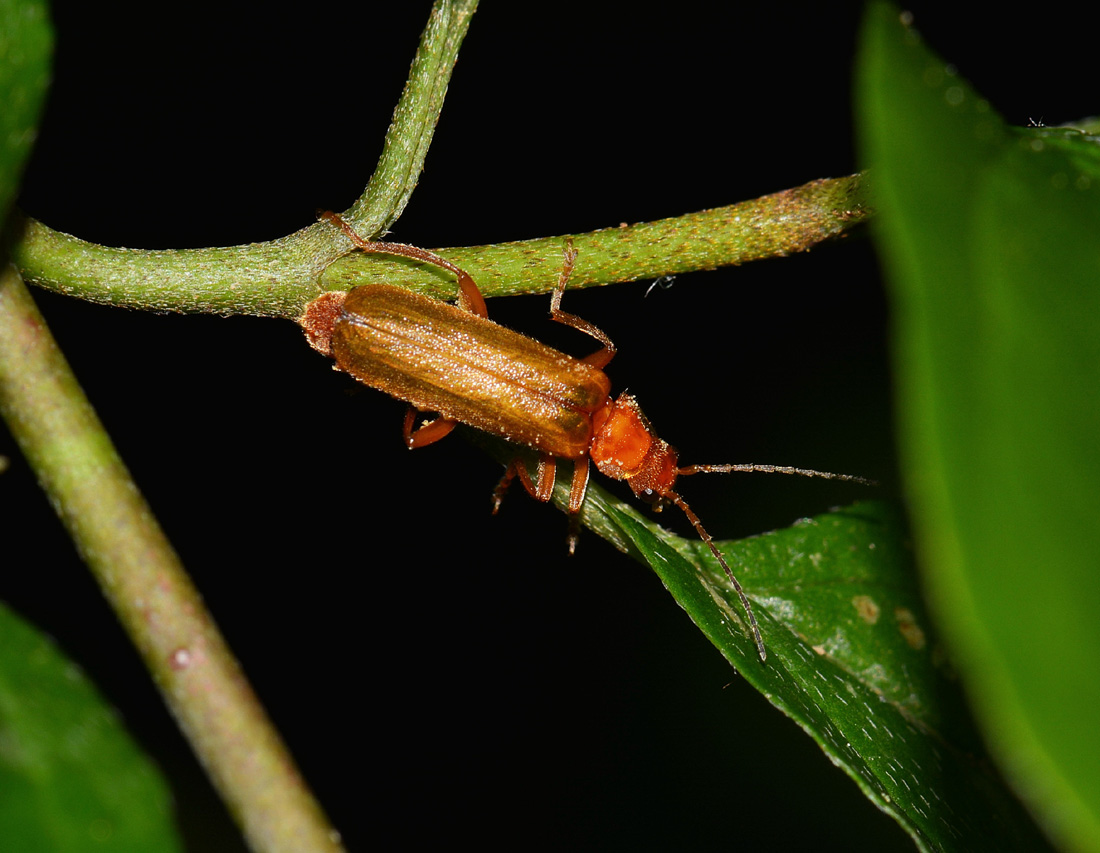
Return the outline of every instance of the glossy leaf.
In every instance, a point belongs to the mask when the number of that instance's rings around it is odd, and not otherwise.
[[[1077,849],[1100,849],[1100,734],[1093,722],[1100,699],[1099,583],[1100,529],[1093,516],[1100,501],[1100,252],[1100,140],[1071,128],[1008,128],[992,108],[900,22],[895,9],[874,6],[865,25],[858,91],[865,161],[871,167],[880,211],[880,247],[892,294],[903,460],[923,568],[937,613],[993,753],[1053,836]]]
[[[769,657],[759,660],[741,603],[716,559],[699,539],[677,537],[646,518],[635,506],[617,500],[592,480],[581,512],[584,525],[652,569],[692,620],[746,681],[805,730],[876,806],[892,816],[923,850],[1038,850],[1047,846],[1038,829],[987,760],[954,678],[937,643],[919,591],[906,528],[895,508],[883,502],[866,502],[800,522],[791,527],[744,540],[716,543],[753,603]],[[516,447],[466,428],[465,436],[505,463],[515,457]],[[567,507],[570,479],[567,467],[555,486],[554,503]]]
[[[119,721],[81,672],[45,636],[0,604],[0,840],[8,853],[55,851],[169,851],[181,849],[172,823],[170,794],[159,773],[135,745]]]
[[[682,607],[740,674],[804,729],[880,809],[893,816],[923,849],[1030,850],[1043,848],[1043,840],[1023,810],[983,760],[980,745],[933,635],[919,596],[904,528],[894,509],[883,503],[861,503],[760,537],[719,544],[730,565],[752,599],[768,651],[767,663],[761,663],[746,629],[743,609],[719,566],[702,543],[675,537],[642,518],[633,508],[609,499],[597,486],[585,504],[586,523],[637,553],[654,569]]]

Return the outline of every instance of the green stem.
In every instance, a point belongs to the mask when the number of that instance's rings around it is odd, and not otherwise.
[[[442,271],[387,256],[350,254],[347,238],[327,223],[318,223],[279,240],[261,244],[211,249],[143,251],[98,246],[55,231],[33,220],[27,220],[12,255],[31,283],[93,301],[146,310],[299,317],[305,304],[324,290],[340,290],[375,281],[399,282],[415,290],[446,299],[454,295],[454,282]],[[863,175],[825,179],[738,204],[652,222],[571,235],[580,255],[571,285],[576,287],[649,278],[729,265],[806,250],[863,222],[871,214]],[[438,250],[441,254],[469,271],[487,296],[550,291],[561,269],[562,236],[506,244]]]
[[[423,35],[404,90],[387,133],[382,155],[364,193],[342,217],[367,239],[374,239],[385,232],[400,216],[417,184],[434,132],[461,44],[477,6],[477,0],[453,0],[436,3]]]
[[[193,748],[255,851],[340,850],[339,839],[301,778],[290,755],[250,687],[192,583],[123,464],[14,268],[6,266],[0,274],[0,411],[101,588],[139,652]]]
[[[156,681],[166,701],[254,851],[324,851],[341,849],[339,837],[310,793],[175,554],[146,505],[53,340],[15,268],[0,267],[0,409],[42,485]],[[256,245],[184,251],[141,251],[95,246],[30,220],[13,223],[13,258],[37,283],[95,301],[154,310],[201,311],[293,317],[317,292],[322,271],[348,249],[345,237],[326,224],[315,224],[283,239]],[[374,178],[349,217],[361,228],[384,228],[400,215],[420,173],[458,49],[477,1],[437,0]]]
[[[90,301],[145,310],[237,314],[297,318],[307,302],[319,295],[321,274],[334,260],[351,250],[349,240],[326,223],[316,223],[290,235],[265,243],[201,249],[148,251],[99,246],[54,230],[27,218],[13,229],[12,258],[28,282]],[[363,195],[343,217],[361,233],[372,237],[383,232],[399,217],[417,184],[463,38],[478,0],[436,0],[387,135],[379,163]]]
[[[137,250],[100,246],[51,229],[35,220],[25,219],[10,256],[29,283],[94,302],[143,310],[295,317],[306,302],[317,295],[320,274],[340,253],[329,233],[331,226],[316,224],[281,239],[265,243],[240,246],[182,250]]]
[[[575,288],[652,278],[726,266],[804,251],[865,221],[871,214],[864,175],[858,174],[842,178],[817,180],[801,186],[737,204],[651,222],[568,235],[579,253],[569,287]],[[561,268],[565,235],[503,244],[433,250],[470,273],[486,297],[550,291],[556,286]],[[394,258],[356,253],[342,257],[326,269],[321,279],[323,290],[344,290],[366,283],[396,282],[428,295],[450,299],[454,294],[454,282],[447,272]]]

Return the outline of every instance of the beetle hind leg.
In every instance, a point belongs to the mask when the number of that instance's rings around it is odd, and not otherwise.
[[[416,427],[416,418],[421,412],[411,405],[406,412],[403,430],[403,434],[406,445],[409,449],[415,449],[429,445],[438,441],[450,434],[458,423],[451,419],[440,417]]]

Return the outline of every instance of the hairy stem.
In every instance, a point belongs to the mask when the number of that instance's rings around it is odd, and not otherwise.
[[[364,193],[342,217],[364,238],[373,239],[384,233],[400,216],[417,184],[434,132],[461,44],[477,6],[477,0],[452,0],[436,4],[422,37],[420,48],[412,65],[407,83],[388,129],[382,155]]]
[[[54,230],[32,219],[22,219],[13,230],[12,259],[30,283],[94,302],[146,310],[294,317],[321,291],[320,275],[334,260],[353,249],[349,240],[327,223],[315,223],[287,236],[259,244],[183,250],[138,250],[100,246]],[[459,51],[478,0],[436,0],[385,141],[379,163],[362,196],[343,216],[359,233],[369,237],[382,233],[400,216],[419,179]]]
[[[555,288],[562,265],[562,251],[568,237],[579,253],[568,287],[575,288],[652,278],[726,266],[803,251],[848,231],[870,217],[865,176],[858,174],[841,178],[817,180],[801,186],[737,204],[646,223],[608,228],[590,232],[493,245],[432,250],[470,273],[486,296],[549,292]],[[326,269],[321,280],[324,290],[345,290],[357,285],[381,282],[398,283],[428,295],[451,299],[454,294],[454,279],[443,271],[399,259],[359,253],[345,256]]]
[[[340,841],[304,782],[179,561],[82,392],[14,267],[0,267],[0,410],[112,607],[139,651],[177,721],[244,834],[251,849],[258,851],[327,851],[341,849]],[[346,236],[320,222],[279,240],[254,245],[183,251],[142,251],[96,246],[27,219],[9,221],[12,259],[38,284],[98,302],[163,311],[199,311],[293,317],[318,290],[322,271],[349,248]],[[477,0],[437,0],[389,133],[378,170],[351,217],[358,228],[384,228],[400,214],[419,177],[457,53]]]
[[[83,557],[154,678],[164,698],[254,851],[319,851],[340,849],[339,838],[302,780],[291,757],[254,694],[191,581],[88,402],[16,271],[8,265],[0,274],[0,410]]]
[[[325,221],[269,243],[210,249],[143,251],[98,246],[55,231],[33,220],[26,220],[12,255],[31,283],[93,301],[146,310],[299,317],[305,304],[325,290],[342,290],[372,282],[397,282],[423,293],[443,298],[454,297],[454,279],[439,270],[392,257],[348,253],[353,245],[343,233]],[[864,175],[814,181],[802,186],[725,207],[644,223],[570,235],[580,255],[570,285],[576,287],[650,278],[724,266],[801,251],[851,230],[870,216]],[[560,268],[564,235],[506,244],[436,250],[444,257],[471,273],[486,296],[549,291],[555,286]]]

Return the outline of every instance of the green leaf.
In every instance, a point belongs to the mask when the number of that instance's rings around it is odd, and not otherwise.
[[[158,772],[129,737],[118,719],[74,664],[65,658],[45,636],[0,604],[0,833],[6,853],[56,851],[169,851],[181,849],[172,823],[170,793]]]
[[[584,525],[654,570],[691,619],[744,678],[806,731],[877,807],[893,817],[923,850],[1028,851],[1047,848],[1040,832],[988,762],[956,682],[933,633],[919,590],[906,528],[890,504],[870,501],[800,522],[793,527],[735,542],[715,542],[752,601],[767,650],[766,663],[759,659],[741,603],[717,560],[701,540],[676,537],[590,480],[581,513]],[[461,433],[506,464],[517,457],[517,447],[465,427]],[[563,510],[568,504],[571,479],[567,469],[558,475],[553,500]]]
[[[898,21],[896,10],[880,5],[868,12],[857,85],[863,150],[872,173],[881,219],[878,236],[893,300],[902,452],[922,565],[936,612],[994,755],[1053,836],[1071,848],[1100,850],[1100,730],[1092,723],[1100,700],[1100,583],[1100,527],[1093,516],[1100,503],[1100,270],[1100,140],[1070,128],[1008,128],[988,104]]]
[[[720,567],[701,542],[677,538],[642,518],[633,508],[610,499],[601,489],[592,486],[585,508],[586,521],[643,556],[692,619],[743,677],[806,731],[880,809],[894,817],[922,849],[995,850],[1033,850],[1045,846],[1033,824],[981,758],[981,748],[950,673],[934,641],[916,584],[904,529],[895,511],[885,503],[862,503],[755,538],[718,545],[752,600],[768,651],[767,663],[760,662],[747,629],[744,611]]]
[[[49,80],[49,64],[52,48],[52,36],[45,3],[32,0],[0,0],[0,103],[3,107],[0,111],[0,220],[5,217],[18,189],[20,175],[35,138],[38,118]]]

